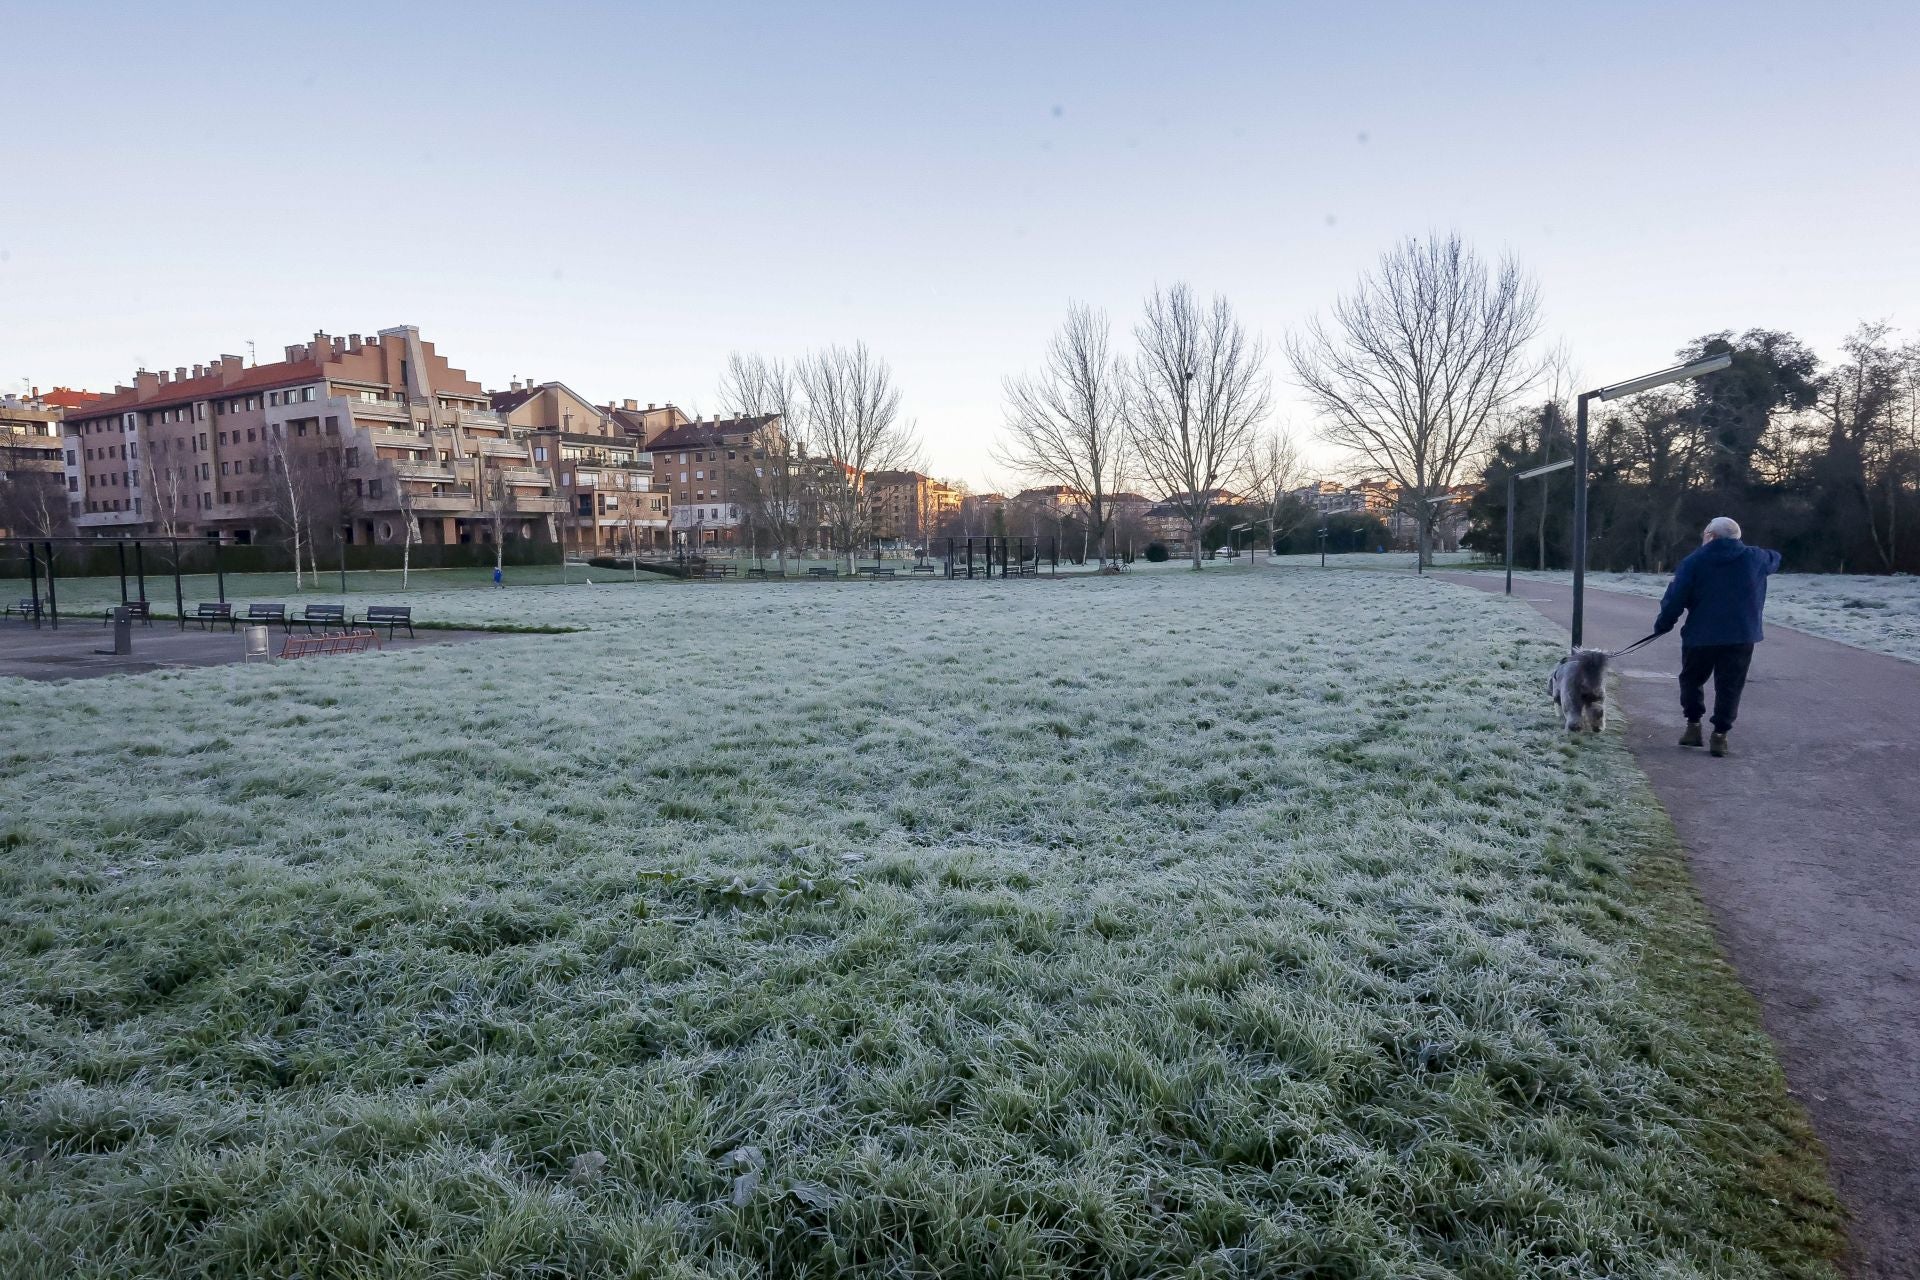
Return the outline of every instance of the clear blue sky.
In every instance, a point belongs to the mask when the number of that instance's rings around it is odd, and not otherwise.
[[[784,352],[861,337],[892,360],[937,471],[986,482],[1003,375],[1031,363],[1072,297],[1105,306],[1126,326],[1155,281],[1224,291],[1271,340],[1323,307],[1398,236],[1456,227],[1487,252],[1512,251],[1540,279],[1549,325],[1593,382],[1643,373],[1699,332],[1760,325],[1796,331],[1825,353],[1862,317],[1920,330],[1920,5],[1908,3],[1065,5],[1031,3],[774,5],[55,5],[4,0],[6,197],[0,204],[0,383],[100,385],[258,344],[263,359],[307,335],[411,323],[490,388],[517,376],[561,379],[595,400],[626,396],[707,409],[731,348]],[[1308,437],[1312,420],[1283,394],[1282,411]]]

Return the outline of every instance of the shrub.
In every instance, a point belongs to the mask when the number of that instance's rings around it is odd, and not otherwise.
[[[1169,552],[1165,545],[1157,541],[1148,544],[1144,552],[1144,558],[1151,563],[1161,563],[1169,560]]]

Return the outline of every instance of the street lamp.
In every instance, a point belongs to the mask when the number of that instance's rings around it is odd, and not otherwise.
[[[1329,535],[1329,529],[1324,523],[1316,532],[1320,547],[1320,567],[1324,568],[1326,564],[1327,542]]]
[[[1572,555],[1572,586],[1571,641],[1576,649],[1583,641],[1584,589],[1587,544],[1588,436],[1588,401],[1594,399],[1609,401],[1679,381],[1694,379],[1728,368],[1732,361],[1731,353],[1723,353],[1579,394],[1577,405],[1574,463],[1576,474]]]
[[[1528,479],[1565,469],[1574,465],[1574,459],[1570,457],[1559,462],[1548,464],[1515,474],[1510,472],[1507,490],[1506,515],[1506,542],[1505,557],[1506,579],[1505,594],[1511,595],[1514,554],[1515,509],[1517,500],[1516,491],[1516,482],[1521,479]]]

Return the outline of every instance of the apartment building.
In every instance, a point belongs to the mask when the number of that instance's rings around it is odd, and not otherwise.
[[[903,543],[922,546],[961,505],[963,493],[953,486],[920,472],[908,470],[880,470],[867,475],[865,486],[874,539],[883,543]]]
[[[399,544],[411,521],[422,543],[490,543],[497,527],[505,540],[554,540],[566,503],[480,387],[406,325],[369,337],[314,334],[311,341],[286,347],[283,361],[258,366],[226,354],[209,364],[137,373],[134,382],[68,415],[66,466],[72,522],[84,533],[256,541],[285,533],[296,508],[315,534],[336,526],[350,543]]]
[[[44,398],[36,386],[25,394],[0,396],[0,537],[61,536],[67,531],[69,517],[62,419],[66,403],[85,404],[93,395],[57,387]]]
[[[586,554],[652,550],[667,547],[669,539],[669,493],[653,484],[653,463],[641,443],[647,416],[637,414],[642,431],[637,431],[610,406],[596,406],[561,382],[515,381],[507,392],[490,393],[490,405],[529,446],[534,464],[546,472],[567,508],[557,521],[563,542],[571,550]]]
[[[644,448],[663,432],[674,427],[686,425],[690,420],[676,405],[649,403],[642,409],[633,399],[627,399],[616,405],[611,402],[604,409],[618,429],[636,438]]]
[[[691,549],[741,545],[743,530],[751,519],[750,507],[768,466],[766,433],[780,431],[777,414],[686,422],[660,430],[642,447],[652,460],[654,483],[669,493],[669,530],[673,544]]]

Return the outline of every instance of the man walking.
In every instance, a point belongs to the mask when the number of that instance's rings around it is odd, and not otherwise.
[[[1762,623],[1768,576],[1778,570],[1782,559],[1778,551],[1745,546],[1738,523],[1723,515],[1705,525],[1701,547],[1682,560],[1664,596],[1654,630],[1656,635],[1671,631],[1683,610],[1688,617],[1681,629],[1682,667],[1679,679],[1682,709],[1688,723],[1679,744],[1683,747],[1702,746],[1701,719],[1705,711],[1704,687],[1710,675],[1715,686],[1710,751],[1715,758],[1728,755],[1727,736],[1735,719],[1755,644],[1763,640]]]

